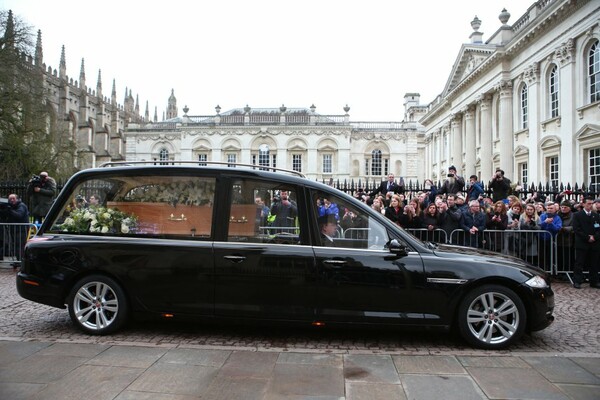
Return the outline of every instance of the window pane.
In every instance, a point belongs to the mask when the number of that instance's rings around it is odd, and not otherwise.
[[[332,154],[323,154],[323,173],[332,173]]]
[[[555,65],[550,73],[549,80],[550,107],[550,116],[553,118],[559,116],[559,96],[558,75],[557,68]]]
[[[594,102],[600,100],[600,54],[599,41],[596,41],[591,47],[589,51],[588,58],[588,74],[590,93],[590,102]]]
[[[600,187],[600,148],[589,149],[589,183],[591,188],[597,192]]]
[[[549,171],[550,183],[553,187],[558,187],[559,183],[559,160],[557,156],[553,157],[548,158]]]
[[[292,168],[293,170],[298,172],[302,172],[302,155],[300,154],[293,154],[292,157]]]
[[[207,164],[207,154],[198,154],[198,159],[200,167],[201,166],[206,166]]]
[[[159,235],[163,237],[171,237],[197,239],[206,239],[212,236],[212,219],[215,188],[215,180],[211,178],[202,178],[182,176],[122,176],[114,178],[86,181],[76,187],[71,195],[72,201],[67,204],[52,225],[51,232],[57,233],[64,232],[76,234],[111,235]]]
[[[382,174],[382,155],[380,150],[373,150],[372,155],[371,174],[377,176],[381,176]]]
[[[315,214],[319,218],[316,222],[319,228],[321,245],[334,247],[382,250],[389,240],[387,231],[383,225],[374,219],[370,218],[369,214],[364,212],[353,205],[334,195],[322,192],[315,192],[313,195],[313,202],[316,206]]]
[[[525,130],[528,126],[528,90],[527,85],[523,85],[521,92],[520,106],[521,110],[521,128]]]
[[[298,211],[296,191],[289,187],[281,187],[280,183],[265,182],[247,179],[238,179],[233,184],[232,188],[233,192],[229,218],[228,241],[233,242],[240,242],[286,244],[300,244],[300,226],[298,218]]]
[[[235,167],[235,165],[234,165],[237,161],[237,154],[233,153],[228,153],[227,156],[228,167]]]

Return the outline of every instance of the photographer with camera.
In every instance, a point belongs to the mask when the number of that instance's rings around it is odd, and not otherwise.
[[[29,212],[27,206],[20,200],[16,194],[10,194],[8,197],[8,204],[3,204],[0,208],[0,220],[7,223],[2,229],[2,240],[3,248],[7,249],[7,255],[14,257],[18,261],[20,261],[27,238],[29,226],[24,224],[29,224]],[[16,269],[16,263],[13,263],[13,269]],[[11,226],[7,224],[16,224]]]
[[[493,202],[501,201],[507,198],[509,194],[511,182],[508,178],[504,177],[504,172],[502,169],[498,168],[490,181],[489,186],[492,192],[492,196]]]
[[[457,175],[457,171],[454,166],[450,166],[448,170],[447,178],[445,180],[441,188],[438,193],[441,194],[458,194],[464,191],[463,190],[465,185],[465,181],[463,177]]]
[[[52,205],[54,196],[56,195],[57,187],[55,180],[49,176],[47,172],[41,172],[39,176],[35,175],[30,179],[27,191],[32,209],[31,212],[35,223],[41,223]]]

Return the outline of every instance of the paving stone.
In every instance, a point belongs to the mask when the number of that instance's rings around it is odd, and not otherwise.
[[[337,366],[341,368],[343,365],[343,357],[340,355],[325,354],[311,353],[280,353],[276,363],[306,364],[313,365],[318,365]]]
[[[176,395],[161,393],[139,392],[126,390],[117,396],[114,400],[197,400],[201,398],[197,396],[180,395]]]
[[[464,367],[475,367],[518,368],[532,368],[529,364],[517,357],[505,356],[457,356],[457,358]]]
[[[556,385],[566,394],[573,400],[598,400],[600,397],[600,386],[588,385],[562,384]]]
[[[218,374],[222,375],[237,378],[245,377],[250,378],[271,378],[278,356],[277,353],[256,352],[242,351],[237,351],[232,353],[223,366]]]
[[[477,400],[486,399],[486,396],[470,377],[457,375],[406,375],[402,374],[401,378],[406,395],[408,399],[415,400],[423,399],[424,400],[438,399],[451,400]]]
[[[85,357],[92,358],[110,348],[110,345],[89,344],[71,343],[55,343],[39,351],[39,355],[56,355],[80,357]]]
[[[138,377],[142,373],[142,369],[105,366],[82,365],[64,377],[49,384],[30,399],[33,400],[79,400],[83,399],[104,400],[112,400]]]
[[[127,390],[171,394],[197,396],[202,396],[218,372],[218,368],[193,365],[161,363],[156,363],[149,368],[127,388]]]
[[[135,368],[147,368],[153,364],[165,354],[169,350],[162,348],[154,348],[138,346],[113,346],[87,362],[88,364],[97,365],[105,365],[126,367]]]
[[[0,341],[0,365],[5,365],[9,363],[19,361],[51,345],[51,343],[41,342],[24,342],[4,341]]]
[[[347,381],[356,382],[376,382],[396,384],[400,383],[397,371],[391,357],[387,355],[344,355],[344,376]]]
[[[491,368],[469,367],[466,369],[488,397],[495,399],[522,399],[559,400],[568,399],[558,388],[542,376],[540,373],[533,369],[521,368]]]
[[[547,379],[552,382],[557,383],[567,383],[600,385],[600,378],[594,375],[570,359],[562,357],[523,357],[524,360],[531,365]]]
[[[49,383],[58,380],[73,370],[86,362],[88,358],[80,357],[61,356],[51,355],[46,356],[34,354],[19,361],[0,366],[0,382],[35,383]]]
[[[288,396],[319,396],[344,397],[344,379],[341,366],[331,366],[281,363],[276,365],[274,371],[273,376],[267,389],[267,395]]]
[[[159,362],[162,363],[182,364],[195,365],[199,365],[219,368],[223,365],[232,352],[231,351],[215,350],[194,349],[178,348],[169,350],[165,355],[160,358]]]
[[[420,374],[424,373],[437,374],[466,374],[466,371],[454,356],[393,356],[393,360],[399,374]]]
[[[24,383],[2,382],[0,385],[0,399],[21,400],[29,399],[38,392],[44,388],[47,384]]]
[[[600,377],[600,357],[570,357],[570,359],[588,371]]]
[[[269,382],[269,380],[264,378],[246,378],[248,377],[239,378],[219,375],[213,379],[203,396],[203,398],[210,399],[227,399],[236,400],[240,399],[249,400],[260,400],[264,398]]]
[[[385,400],[406,400],[407,398],[401,385],[395,384],[368,383],[358,382],[348,382],[346,385],[346,400],[374,400],[378,399]]]

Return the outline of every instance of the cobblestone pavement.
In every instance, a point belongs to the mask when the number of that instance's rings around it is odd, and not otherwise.
[[[78,331],[70,321],[67,310],[56,309],[25,300],[16,293],[15,274],[12,270],[0,269],[0,340],[23,341],[69,342],[78,343],[144,345],[232,347],[239,350],[327,351],[356,353],[401,354],[490,354],[481,350],[472,349],[452,334],[373,329],[289,328],[263,326],[249,327],[209,324],[190,324],[163,322],[131,322],[126,329],[110,336],[104,337],[89,336]],[[600,290],[590,289],[586,284],[582,290],[575,290],[565,282],[556,282],[552,285],[555,292],[555,321],[548,329],[525,336],[522,341],[508,350],[497,352],[503,354],[540,353],[581,354],[600,354]]]

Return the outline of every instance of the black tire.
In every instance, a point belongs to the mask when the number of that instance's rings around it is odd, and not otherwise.
[[[461,336],[473,346],[485,349],[501,349],[511,345],[521,337],[526,327],[527,319],[525,308],[523,302],[515,292],[506,287],[498,285],[486,285],[475,289],[467,294],[458,307],[458,326]]]
[[[104,335],[115,332],[122,327],[127,322],[128,316],[128,308],[127,299],[124,292],[118,283],[112,279],[102,275],[90,275],[79,280],[73,287],[68,297],[68,303],[69,314],[74,324],[80,329],[88,334],[97,335]]]

